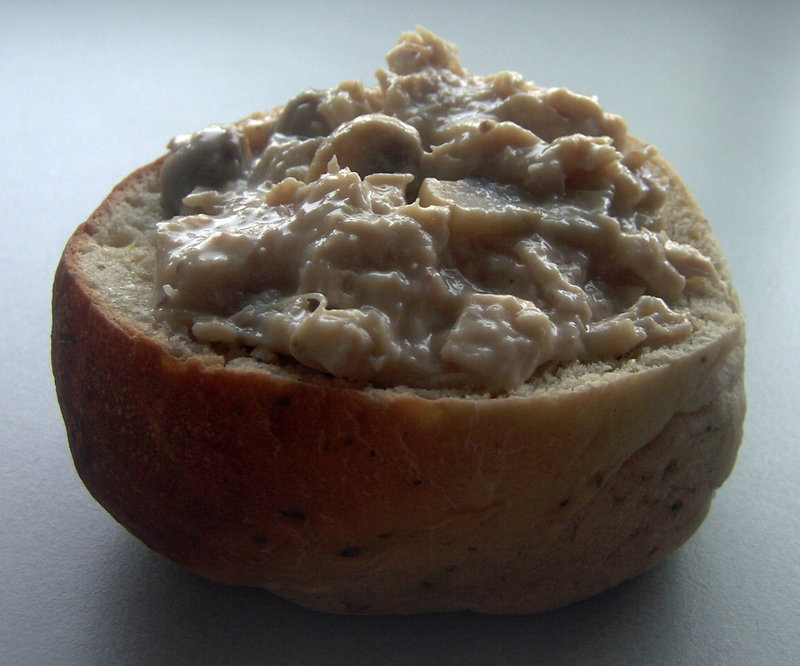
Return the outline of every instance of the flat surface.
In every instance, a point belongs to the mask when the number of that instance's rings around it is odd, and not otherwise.
[[[463,3],[450,15],[431,2],[373,3],[168,2],[4,3],[0,25],[0,168],[2,336],[0,422],[0,664],[519,664],[523,663],[800,664],[797,630],[800,625],[800,513],[797,396],[800,367],[797,277],[800,242],[800,68],[800,5],[791,2]],[[153,554],[122,530],[88,495],[72,469],[49,368],[50,286],[55,265],[69,234],[128,172],[160,155],[169,137],[278,105],[306,87],[328,87],[350,77],[368,81],[402,31],[421,24],[460,46],[463,63],[476,74],[512,68],[543,85],[567,87],[598,96],[606,109],[625,116],[632,132],[657,146],[686,179],[714,225],[731,264],[748,319],[748,421],[739,461],[700,532],[683,549],[648,575],[594,599],[543,616],[489,617],[467,614],[413,617],[346,618],[304,611],[260,591],[224,588],[199,580]]]

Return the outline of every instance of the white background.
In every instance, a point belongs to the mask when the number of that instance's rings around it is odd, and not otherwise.
[[[798,664],[800,616],[800,515],[798,427],[800,220],[800,8],[797,3],[703,2],[417,2],[162,2],[0,3],[0,299],[0,382],[0,664],[519,664],[523,663],[672,664]],[[480,75],[511,68],[544,86],[566,86],[598,97],[606,109],[625,116],[633,133],[656,145],[685,178],[713,223],[731,264],[748,319],[748,415],[743,448],[731,479],[720,491],[707,521],[690,543],[651,573],[604,595],[547,615],[511,617],[461,614],[409,617],[337,617],[305,611],[261,591],[220,587],[196,578],[152,553],[126,533],[89,497],[72,468],[49,368],[50,287],[55,264],[70,233],[128,172],[158,156],[171,136],[275,107],[305,88],[330,86],[350,77],[374,83],[373,73],[401,33],[419,23],[459,45],[465,67]]]

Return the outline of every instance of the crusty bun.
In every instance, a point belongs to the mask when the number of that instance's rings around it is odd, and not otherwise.
[[[90,492],[118,521],[151,548],[214,582],[263,587],[309,608],[344,613],[405,613],[469,609],[489,613],[522,613],[551,609],[605,590],[652,567],[689,538],[704,519],[714,493],[731,471],[741,438],[744,413],[742,317],[723,256],[698,206],[668,164],[655,154],[651,166],[668,184],[661,215],[670,239],[697,247],[714,265],[719,279],[686,297],[693,333],[683,340],[610,360],[567,363],[540,371],[520,388],[493,396],[465,390],[358,385],[282,358],[267,361],[231,354],[165,326],[152,316],[155,223],[163,217],[159,177],[164,158],[127,177],[70,239],[56,272],[53,299],[52,359],[57,391],[76,468]]]

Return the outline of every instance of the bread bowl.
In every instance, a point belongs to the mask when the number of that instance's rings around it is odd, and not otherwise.
[[[744,414],[742,315],[724,258],[695,200],[667,162],[590,99],[557,89],[544,91],[511,74],[474,78],[463,70],[451,45],[422,30],[402,36],[376,89],[349,82],[324,93],[304,93],[282,108],[173,142],[171,152],[125,178],[69,240],[56,272],[53,295],[52,358],[56,387],[77,472],[92,494],[112,516],[152,549],[214,582],[262,587],[309,608],[340,613],[411,613],[470,609],[490,613],[526,613],[553,609],[608,589],[649,569],[688,539],[704,519],[715,491],[730,474],[741,439]],[[442,251],[432,259],[449,270],[441,306],[433,286],[421,299],[437,307],[411,320],[439,321],[417,366],[401,354],[413,344],[373,333],[397,328],[387,313],[400,301],[404,316],[421,298],[401,292],[383,311],[372,301],[363,309],[347,300],[352,293],[372,293],[358,283],[338,292],[284,284],[271,268],[299,255],[295,246],[279,250],[219,222],[246,206],[298,213],[344,189],[368,199],[370,230],[398,216],[417,225],[392,246],[392,270],[372,271],[407,278],[419,259],[402,264],[412,238],[422,237]],[[531,275],[532,291],[505,293],[512,279],[482,276],[483,238],[497,228],[518,244],[543,237],[574,282],[550,291],[533,277],[551,266],[518,252],[514,270]],[[434,76],[447,91],[470,89],[472,115],[461,113],[450,94],[437,98],[436,120],[449,103],[454,126],[424,124],[396,100],[428,95],[425,76]],[[369,316],[392,326],[318,344],[300,327],[307,322],[328,324],[352,309],[357,325]],[[603,216],[582,212],[565,236],[556,213],[602,200]],[[220,264],[203,264],[195,249],[221,228],[230,235],[212,250]],[[501,310],[489,337],[498,355],[470,327],[476,317]],[[560,319],[555,302],[565,295],[593,309]],[[438,184],[464,181],[473,199],[460,202]],[[617,249],[641,232],[643,254],[624,255]],[[300,237],[297,248],[321,247],[326,237]],[[266,267],[247,262],[267,246]],[[461,258],[458,241],[481,250]],[[507,155],[528,157],[521,172]],[[302,137],[287,151],[285,137]],[[523,124],[541,124],[539,135]]]

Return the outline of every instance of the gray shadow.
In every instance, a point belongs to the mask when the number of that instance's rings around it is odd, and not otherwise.
[[[678,663],[681,650],[680,617],[686,613],[680,602],[692,596],[685,589],[692,583],[680,551],[645,575],[605,593],[563,609],[539,615],[493,616],[465,612],[408,616],[337,616],[306,610],[262,590],[221,586],[199,578],[153,553],[122,531],[104,554],[106,579],[92,591],[92,632],[103,636],[102,646],[87,649],[92,663],[101,664],[334,664],[558,664],[651,663],[655,653],[667,663]]]

